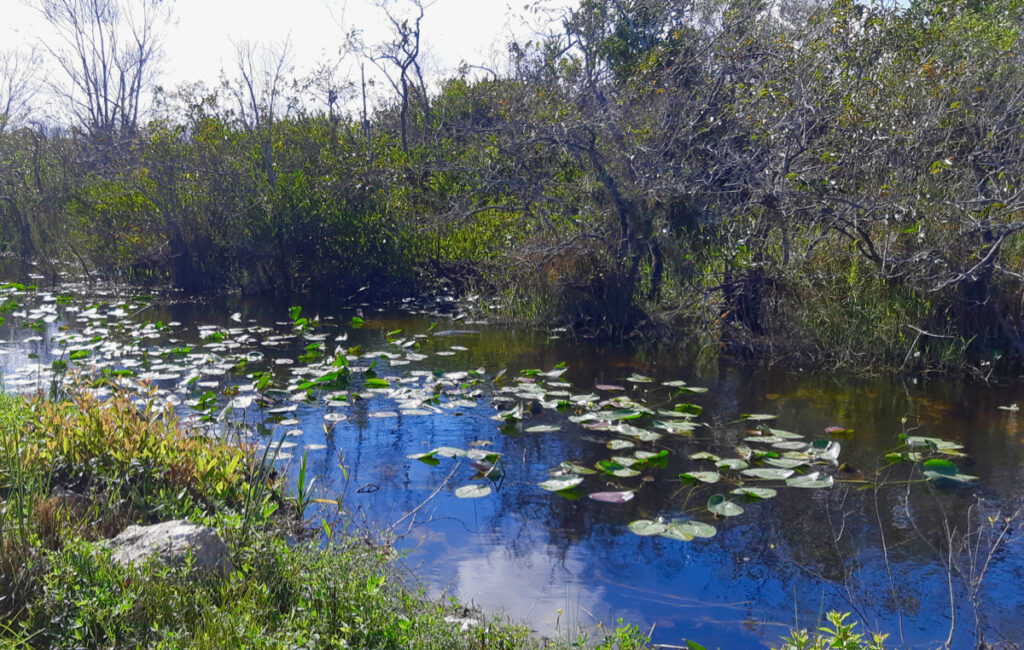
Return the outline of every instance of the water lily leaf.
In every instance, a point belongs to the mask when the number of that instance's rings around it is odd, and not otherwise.
[[[777,495],[777,491],[773,488],[757,487],[750,487],[745,486],[733,489],[730,493],[756,499],[764,499],[771,498]]]
[[[699,425],[689,420],[668,420],[666,421],[654,421],[653,426],[657,428],[662,429],[674,434],[683,434],[691,432],[696,429]]]
[[[779,416],[771,414],[755,413],[753,414],[740,414],[740,418],[743,420],[754,421],[767,421],[776,419]]]
[[[963,445],[954,442],[932,437],[909,436],[904,440],[908,446],[915,447],[929,447],[932,451],[949,455],[959,455],[958,450],[962,449]]]
[[[825,488],[832,487],[834,478],[830,475],[822,475],[816,471],[812,473],[787,479],[786,482],[787,486],[798,488]]]
[[[436,455],[449,458],[453,458],[466,456],[467,452],[461,449],[447,446],[442,446],[433,450]]]
[[[701,482],[710,484],[718,482],[721,478],[720,474],[716,472],[706,471],[696,471],[692,472],[682,473],[679,476],[680,480],[684,482]]]
[[[597,473],[596,470],[569,462],[561,462],[560,467],[561,471],[571,474],[586,475],[592,475]]]
[[[612,439],[606,443],[606,447],[613,451],[635,447],[635,443],[626,440],[616,439]]]
[[[807,449],[809,446],[807,442],[792,440],[785,440],[785,441],[773,443],[774,448],[785,450],[794,450],[798,451]]]
[[[651,536],[663,534],[668,528],[666,524],[661,522],[642,519],[628,523],[628,527],[630,531],[639,536]]]
[[[635,457],[617,456],[612,456],[611,459],[612,462],[625,467],[632,467],[637,464],[643,462],[641,459]]]
[[[379,378],[366,378],[363,385],[367,388],[390,388],[390,384],[387,380]]]
[[[623,391],[626,389],[622,386],[607,384],[596,384],[594,388],[598,390],[609,391]]]
[[[668,456],[669,450],[663,449],[657,452],[653,452],[642,450],[638,450],[633,454],[638,460],[647,461],[663,458]]]
[[[779,436],[769,435],[754,435],[745,437],[743,441],[756,443],[771,444],[785,442],[785,438]]]
[[[538,484],[538,486],[547,491],[552,492],[556,492],[573,488],[583,482],[583,477],[570,475],[561,477],[548,479]]]
[[[627,381],[635,383],[650,383],[654,381],[653,378],[641,375],[636,373],[632,373],[627,379]]]
[[[701,414],[704,408],[696,404],[686,403],[675,404],[673,408],[674,412],[693,416],[697,416]]]
[[[636,419],[642,417],[643,413],[641,411],[634,409],[618,409],[610,412],[604,411],[598,412],[598,415],[603,419],[611,421]]]
[[[630,501],[636,493],[632,491],[605,491],[603,492],[596,492],[588,495],[591,499],[602,502],[609,503],[624,503]]]
[[[685,521],[672,521],[667,524],[666,531],[660,534],[660,536],[681,541],[690,541],[695,538],[708,538],[712,537],[716,534],[716,530],[714,526],[701,522],[690,520]]]
[[[730,470],[740,470],[748,468],[748,463],[741,459],[735,458],[729,458],[727,459],[723,459],[717,462],[716,465],[719,469]]]
[[[793,470],[781,468],[753,468],[742,470],[742,474],[749,477],[772,480],[785,480],[794,474]]]
[[[841,448],[841,444],[835,441],[821,440],[816,440],[811,443],[810,449],[808,449],[808,453],[817,458],[833,461],[837,460],[839,456]]]
[[[524,431],[530,433],[543,433],[559,431],[560,427],[553,425],[536,425],[529,427],[525,428]]]
[[[785,469],[794,469],[800,466],[807,464],[807,461],[799,459],[787,458],[765,458],[763,460],[766,464]]]
[[[720,457],[710,452],[703,451],[701,452],[697,452],[690,455],[689,458],[693,460],[707,460],[715,462],[721,460]]]
[[[1020,410],[1018,403],[1013,403],[1009,405],[1001,405],[996,408],[1007,411],[1015,412]]]
[[[736,516],[743,513],[744,509],[738,504],[728,499],[723,494],[714,494],[708,500],[707,505],[707,509],[714,514],[725,517]]]
[[[843,435],[853,433],[853,429],[837,426],[830,426],[824,428],[824,433],[831,435]]]
[[[800,434],[796,433],[779,429],[769,428],[768,430],[771,435],[786,439],[801,439],[805,437]]]
[[[461,498],[480,498],[491,494],[492,490],[491,485],[481,484],[471,484],[456,488],[454,492],[456,497]]]
[[[688,386],[684,386],[679,388],[679,393],[685,393],[702,394],[708,392],[709,389],[705,387]]]

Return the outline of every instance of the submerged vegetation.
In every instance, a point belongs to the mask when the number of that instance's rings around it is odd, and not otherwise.
[[[395,42],[373,50],[373,59],[392,73],[398,94],[362,121],[338,110],[352,87],[327,68],[309,77],[289,79],[287,58],[240,48],[238,67],[219,88],[190,87],[160,92],[148,120],[128,113],[116,97],[88,97],[110,111],[76,112],[69,129],[23,127],[10,113],[0,123],[0,244],[16,255],[73,264],[86,274],[170,283],[188,290],[328,292],[343,298],[376,299],[446,287],[464,295],[481,294],[480,307],[493,315],[566,326],[591,335],[671,334],[733,354],[765,360],[867,367],[1009,369],[1022,360],[1022,145],[1021,4],[1016,0],[886,3],[848,1],[736,2],[729,0],[584,0],[544,39],[509,45],[509,59],[486,78],[466,70],[431,89],[418,74],[418,20],[393,20]]]

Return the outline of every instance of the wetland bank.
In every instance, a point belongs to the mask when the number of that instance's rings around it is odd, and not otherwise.
[[[498,60],[429,78],[420,40],[432,9],[420,0],[382,2],[383,41],[348,33],[341,61],[295,70],[286,44],[241,44],[218,81],[171,88],[157,84],[160,39],[175,7],[158,0],[38,0],[51,41],[0,51],[0,249],[32,266],[5,274],[2,308],[5,452],[1,610],[12,617],[0,630],[24,645],[209,644],[280,643],[290,634],[312,645],[437,646],[499,638],[508,645],[529,642],[521,629],[487,625],[456,641],[443,617],[472,618],[452,608],[430,609],[377,561],[358,583],[306,579],[335,542],[358,548],[359,531],[386,531],[430,596],[449,594],[510,615],[567,644],[595,621],[625,620],[606,645],[694,641],[724,647],[772,645],[792,626],[815,628],[833,608],[899,648],[1020,643],[1022,566],[1015,533],[1021,506],[1021,371],[1024,360],[1024,68],[1021,64],[1024,6],[1018,0],[875,2],[846,1],[582,0],[565,8],[531,40],[513,39]],[[161,607],[186,577],[139,583],[94,559],[91,545],[123,525],[173,515],[212,522],[248,571],[194,600],[229,614],[221,626],[208,615],[198,639]],[[344,61],[372,64],[391,82],[368,88],[339,72]],[[358,612],[329,594],[349,590]],[[277,623],[283,638],[260,635]]]

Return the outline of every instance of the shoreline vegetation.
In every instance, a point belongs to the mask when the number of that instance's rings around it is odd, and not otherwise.
[[[638,627],[619,621],[617,627],[574,631],[564,639],[540,639],[522,625],[472,611],[452,599],[430,599],[408,579],[389,544],[379,536],[347,525],[343,517],[314,524],[305,519],[302,485],[294,497],[254,450],[183,430],[171,411],[148,409],[123,392],[101,401],[82,391],[72,391],[61,402],[38,396],[0,395],[0,622],[0,643],[11,648],[145,647],[162,648],[290,647],[429,648],[649,648],[648,639]],[[103,542],[131,524],[148,524],[183,518],[213,528],[226,541],[234,568],[228,575],[203,575],[190,566],[164,566],[155,561],[126,566],[113,562]],[[859,636],[841,614],[828,614],[828,624],[813,636],[800,630],[779,641],[781,648],[880,648],[884,637]],[[698,643],[683,641],[685,648],[702,648]]]
[[[99,22],[57,13],[46,16],[74,48],[51,48],[67,76],[64,127],[32,120],[32,61],[5,51],[0,120],[0,246],[8,254],[95,277],[175,286],[187,292],[226,290],[324,295],[370,302],[438,290],[470,296],[493,318],[565,327],[589,336],[669,338],[742,359],[807,367],[953,372],[985,377],[1018,371],[1024,358],[1024,192],[1024,76],[1020,58],[1024,7],[1016,0],[915,0],[909,3],[584,0],[547,35],[528,43],[509,43],[507,58],[486,74],[470,67],[432,84],[424,83],[415,43],[426,5],[409,0],[410,16],[395,15],[393,41],[354,48],[390,73],[396,91],[363,116],[342,109],[361,89],[330,66],[307,74],[292,71],[285,47],[243,46],[218,85],[163,89],[144,82],[159,59],[155,46],[142,58],[101,37],[142,26],[117,15]],[[99,54],[138,83],[126,88],[91,78]],[[139,47],[158,37],[163,5],[155,0],[120,0],[150,7]]]

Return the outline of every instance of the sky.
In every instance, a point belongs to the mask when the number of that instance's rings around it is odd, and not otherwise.
[[[379,42],[389,35],[384,13],[370,0],[163,0],[172,4],[174,19],[166,26],[164,40],[165,57],[159,82],[167,89],[184,82],[203,81],[210,85],[216,84],[221,70],[233,71],[235,43],[245,41],[272,44],[289,41],[295,73],[301,76],[319,63],[336,58],[348,32],[358,29],[367,43]],[[574,0],[425,0],[426,9],[422,23],[425,72],[435,77],[456,69],[461,62],[484,66],[504,56],[504,46],[513,35],[524,40],[542,26],[549,12],[568,5]],[[34,0],[0,0],[0,49],[27,47],[47,35],[48,27],[31,5]],[[340,76],[358,80],[359,64],[355,57],[349,57],[339,67]],[[408,0],[390,0],[399,12],[409,5]],[[371,65],[367,65],[367,76],[378,76]],[[378,88],[383,89],[383,80],[379,80]]]

